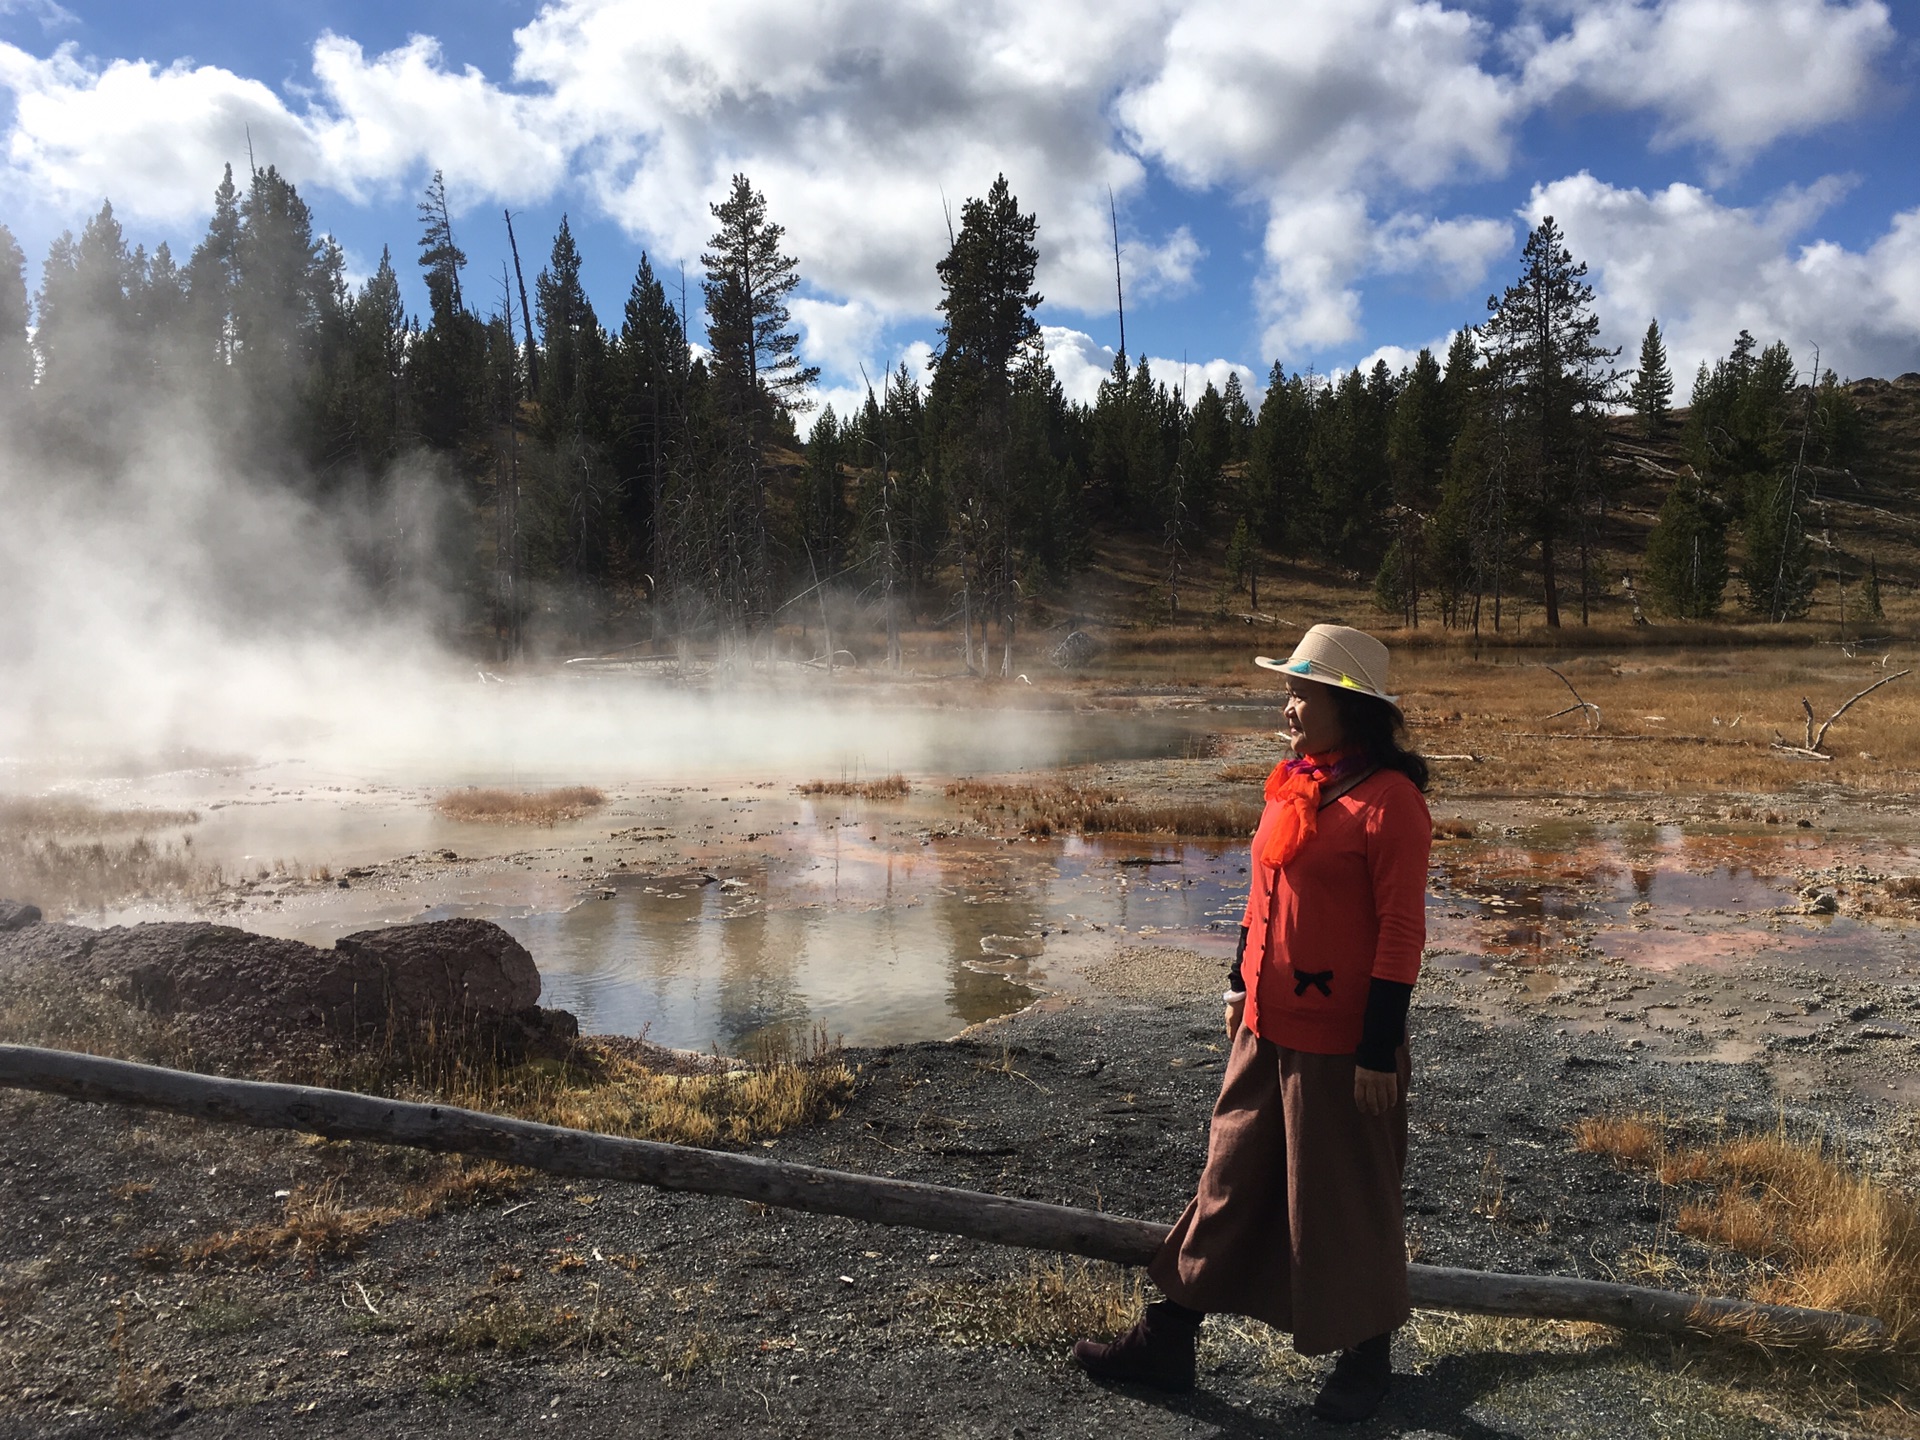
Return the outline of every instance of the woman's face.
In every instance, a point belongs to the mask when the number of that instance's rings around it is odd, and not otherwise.
[[[1316,682],[1303,680],[1287,682],[1287,696],[1283,711],[1286,728],[1296,754],[1321,754],[1340,747],[1344,737],[1337,701],[1330,687]]]

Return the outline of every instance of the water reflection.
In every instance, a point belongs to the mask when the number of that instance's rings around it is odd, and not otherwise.
[[[1039,843],[950,838],[905,850],[815,814],[787,852],[744,865],[626,883],[565,913],[503,918],[542,965],[545,1003],[573,1010],[588,1031],[642,1033],[665,1045],[739,1052],[766,1042],[804,1042],[816,1026],[851,1043],[887,1043],[939,1037],[1028,1004],[1040,990],[1065,982],[1076,963],[1098,958],[1129,937],[1225,950],[1235,932],[1246,877],[1239,848],[1067,840]]]

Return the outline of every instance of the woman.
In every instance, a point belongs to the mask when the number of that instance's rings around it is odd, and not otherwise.
[[[1292,1333],[1297,1352],[1340,1355],[1312,1410],[1324,1420],[1355,1422],[1373,1414],[1389,1387],[1391,1335],[1409,1316],[1401,1191],[1406,1145],[1406,1014],[1425,939],[1424,904],[1432,824],[1423,798],[1428,766],[1399,742],[1405,722],[1386,686],[1388,654],[1381,642],[1347,626],[1315,625],[1286,662],[1256,661],[1287,676],[1285,721],[1295,758],[1281,763],[1266,783],[1267,804],[1253,842],[1252,884],[1226,1001],[1232,1052],[1211,1123],[1208,1157],[1198,1190],[1148,1271],[1167,1297],[1148,1306],[1141,1322],[1112,1342],[1079,1341],[1073,1357],[1093,1377],[1191,1389],[1198,1329],[1206,1312],[1252,1316]]]

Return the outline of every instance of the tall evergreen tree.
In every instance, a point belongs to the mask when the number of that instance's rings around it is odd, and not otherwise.
[[[484,323],[465,305],[461,274],[467,259],[454,240],[444,176],[437,169],[416,209],[422,228],[418,244],[418,263],[423,272],[429,300],[427,320],[408,357],[408,390],[421,437],[431,448],[455,452],[476,442],[482,429],[489,338]]]
[[[669,557],[670,527],[666,501],[675,466],[684,458],[690,360],[682,318],[670,302],[644,251],[624,308],[618,346],[616,411],[617,451],[628,483],[629,515],[635,527],[644,523],[649,567],[656,591],[676,584],[679,578]]]
[[[35,377],[35,362],[29,338],[29,315],[25,257],[10,229],[0,224],[0,405],[13,405],[32,388]]]
[[[799,282],[797,259],[782,253],[785,229],[767,218],[766,200],[742,173],[734,175],[728,199],[709,207],[719,226],[701,259],[707,275],[703,287],[707,306],[711,373],[729,413],[750,421],[756,443],[770,432],[772,419],[807,408],[806,392],[818,379],[818,367],[801,365],[787,301]]]
[[[1668,415],[1673,391],[1673,382],[1660,329],[1656,320],[1652,320],[1643,338],[1637,371],[1629,389],[1629,404],[1639,418],[1643,432],[1650,436],[1656,434]]]
[[[581,434],[597,430],[594,421],[602,396],[597,393],[604,379],[605,339],[581,278],[582,263],[567,217],[563,215],[552,246],[549,264],[535,281],[535,319],[540,329],[541,369],[540,399],[543,431],[549,438],[564,433]]]
[[[1724,506],[1703,489],[1691,472],[1684,472],[1668,491],[1647,544],[1646,577],[1651,600],[1660,611],[1676,618],[1694,620],[1709,619],[1719,611],[1728,577],[1727,525]]]
[[[1023,213],[1002,174],[983,197],[968,198],[950,251],[936,266],[943,292],[939,307],[943,316],[928,406],[938,430],[941,475],[959,513],[968,519],[959,532],[963,581],[970,602],[976,588],[1001,624],[1003,640],[1002,672],[1010,674],[1020,556],[1019,516],[1026,505],[1025,489],[1051,485],[1052,473],[1030,446],[1017,458],[1012,443],[1014,365],[1039,334],[1033,311],[1043,298],[1032,289],[1038,259],[1035,216]],[[1040,473],[1022,473],[1016,459],[1039,463]]]
[[[1422,349],[1405,375],[1387,427],[1386,448],[1392,498],[1389,553],[1382,563],[1382,576],[1392,571],[1393,581],[1385,590],[1376,584],[1377,595],[1393,594],[1405,624],[1419,625],[1419,602],[1425,579],[1424,546],[1426,528],[1438,504],[1455,437],[1455,428],[1443,388],[1444,382],[1439,362],[1429,349]]]
[[[1270,370],[1267,387],[1249,445],[1243,508],[1252,527],[1271,544],[1283,550],[1295,550],[1307,543],[1312,532],[1308,478],[1308,457],[1322,395],[1300,374],[1289,377],[1277,360]]]
[[[780,426],[789,425],[791,413],[807,407],[806,392],[818,378],[818,367],[801,365],[787,301],[799,282],[797,259],[782,252],[784,228],[768,219],[766,201],[744,174],[735,174],[727,200],[709,207],[719,226],[702,256],[713,396],[724,437],[721,461],[726,499],[721,527],[720,597],[730,620],[736,624],[766,607],[769,560],[762,450]]]
[[[1570,538],[1579,545],[1583,618],[1590,590],[1590,528],[1605,497],[1597,453],[1597,427],[1603,411],[1615,396],[1617,376],[1610,363],[1619,352],[1602,346],[1584,261],[1576,263],[1551,215],[1532,230],[1523,251],[1521,277],[1500,296],[1490,297],[1481,336],[1493,371],[1505,437],[1516,463],[1515,498],[1529,537],[1539,548],[1546,624],[1559,627],[1559,546]]]
[[[233,301],[239,275],[241,218],[239,197],[230,163],[214,193],[214,210],[205,236],[192,252],[186,270],[190,329],[198,343],[200,354],[207,364],[223,371],[234,360]]]

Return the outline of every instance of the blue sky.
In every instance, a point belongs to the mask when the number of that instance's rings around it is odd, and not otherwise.
[[[1165,372],[1262,380],[1273,360],[1323,373],[1443,342],[1510,276],[1528,223],[1551,211],[1590,266],[1608,336],[1632,352],[1649,316],[1659,316],[1682,378],[1745,327],[1854,376],[1920,370],[1919,6],[1911,0],[1294,0],[1290,3],[1134,0],[766,0],[359,3],[265,0],[244,7],[0,0],[0,212],[36,265],[49,240],[111,199],[132,237],[192,247],[224,160],[273,162],[291,175],[362,273],[389,243],[418,308],[414,204],[433,165],[446,170],[473,299],[495,304],[510,206],[530,271],[543,260],[560,214],[570,214],[602,320],[615,320],[642,247],[669,278],[686,263],[693,306],[708,206],[739,168],[763,188],[808,281],[795,316],[833,402],[935,340],[933,265],[946,245],[942,206],[982,192],[1000,169],[1041,222],[1043,319],[1063,384],[1087,395],[1116,343],[1106,193],[1117,196],[1127,279],[1129,349]]]

